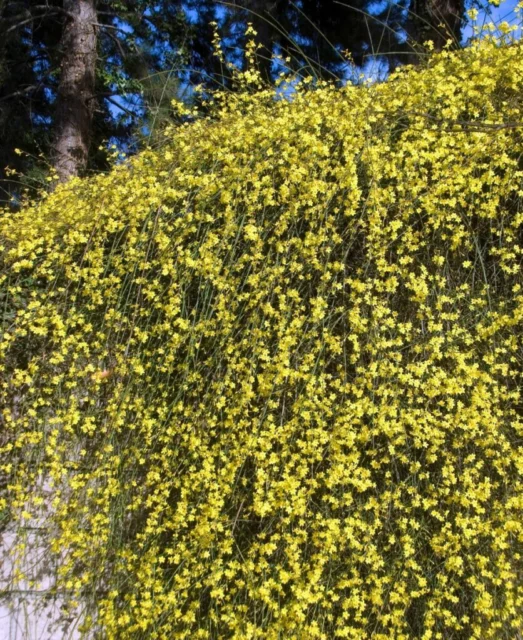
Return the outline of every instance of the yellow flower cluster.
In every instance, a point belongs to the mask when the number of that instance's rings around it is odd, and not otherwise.
[[[0,347],[1,473],[6,480],[0,507],[16,524],[35,517],[48,524],[50,553],[60,560],[57,585],[90,607],[82,629],[103,639],[193,639],[512,640],[523,632],[523,290],[523,59],[521,43],[505,47],[490,38],[459,53],[442,52],[423,69],[400,69],[384,84],[336,89],[327,85],[294,87],[292,100],[276,99],[270,91],[216,98],[214,114],[166,132],[165,145],[115,167],[109,174],[71,182],[17,215],[2,213],[0,290],[3,324]]]

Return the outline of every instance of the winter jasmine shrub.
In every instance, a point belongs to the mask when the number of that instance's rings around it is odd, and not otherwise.
[[[504,46],[490,37],[461,52],[436,55],[424,69],[400,68],[385,84],[342,88],[301,84],[290,100],[275,100],[271,90],[216,97],[213,115],[167,131],[165,144],[90,180],[73,180],[42,201],[1,219],[1,371],[3,510],[20,529],[19,554],[24,552],[23,524],[37,518],[48,526],[49,555],[60,559],[56,587],[90,603],[84,631],[102,638],[315,639],[514,639],[523,627],[523,420],[522,416],[523,60],[521,45]],[[13,585],[24,577],[15,569]]]

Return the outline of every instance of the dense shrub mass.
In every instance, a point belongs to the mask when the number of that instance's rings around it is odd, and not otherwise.
[[[39,203],[2,219],[2,325],[1,362],[3,512],[20,527],[19,554],[24,548],[24,521],[47,522],[50,553],[60,558],[58,586],[91,606],[84,630],[104,638],[315,639],[514,639],[523,627],[523,419],[522,415],[523,65],[522,45],[502,46],[490,39],[457,54],[442,53],[423,70],[401,69],[381,86],[300,88],[291,100],[275,100],[269,92],[227,98],[214,115],[169,131],[164,145],[89,181],[73,180]]]

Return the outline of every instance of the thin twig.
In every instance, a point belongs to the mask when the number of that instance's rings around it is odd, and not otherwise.
[[[509,123],[485,123],[478,121],[452,120],[450,119],[440,118],[427,113],[414,111],[406,111],[405,114],[420,116],[444,124],[458,125],[464,127],[470,127],[478,129],[496,130],[522,128],[523,126],[523,122]]]

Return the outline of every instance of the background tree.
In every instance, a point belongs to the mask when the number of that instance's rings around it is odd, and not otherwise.
[[[84,171],[87,166],[89,150],[92,134],[92,122],[94,110],[96,64],[97,60],[98,23],[95,0],[64,0],[63,6],[67,13],[64,20],[60,45],[61,68],[56,100],[55,125],[55,141],[53,151],[53,163],[60,180],[63,181]]]
[[[49,137],[53,111],[50,88],[56,84],[56,73],[54,55],[61,36],[62,15],[58,6],[45,6],[43,11],[27,2],[15,2],[3,0],[0,6],[0,135],[2,142],[0,146],[0,171],[1,183],[6,199],[15,184],[5,173],[4,167],[8,166],[25,174],[29,183],[37,175],[35,159],[38,154],[49,150]],[[16,147],[24,149],[26,155],[20,156],[15,151]]]
[[[361,66],[367,57],[374,56],[391,57],[391,52],[397,52],[401,36],[401,29],[405,21],[405,5],[403,0],[393,3],[384,3],[380,6],[369,0],[304,0],[297,2],[282,0],[267,2],[260,0],[236,0],[230,5],[232,21],[251,21],[258,34],[257,38],[260,44],[260,64],[264,77],[273,78],[270,61],[272,54],[278,52],[290,56],[294,68],[306,68],[318,77],[343,80],[346,74],[347,58],[341,53],[348,51],[356,65]]]
[[[462,35],[462,29],[464,22],[465,4],[464,0],[412,0],[409,9],[409,18],[407,22],[407,30],[411,42],[419,46],[430,39],[433,43],[435,51],[441,51],[450,38],[455,48],[460,46]],[[416,63],[416,54],[410,60]]]
[[[0,8],[0,127],[2,142],[0,153],[0,178],[6,200],[11,195],[13,184],[19,189],[19,182],[10,182],[5,170],[6,165],[23,173],[27,185],[42,179],[51,158],[62,178],[89,170],[99,170],[108,167],[107,154],[99,149],[102,143],[112,142],[123,148],[132,147],[133,135],[150,113],[148,99],[157,108],[159,86],[169,77],[184,78],[184,67],[197,65],[203,60],[201,39],[198,35],[198,23],[189,19],[182,2],[134,0],[116,1],[84,0],[80,2],[52,0],[44,4],[39,0],[2,0]],[[172,83],[164,93],[172,99]],[[23,149],[23,155],[17,155],[16,148]],[[194,46],[195,55],[189,55]]]
[[[444,24],[459,43],[465,0],[409,0],[379,3],[363,0],[139,0],[0,0],[0,178],[7,200],[20,181],[10,183],[4,168],[8,166],[23,173],[26,186],[44,179],[51,158],[61,177],[108,168],[106,145],[114,142],[120,149],[134,151],[171,114],[170,103],[173,97],[190,95],[190,86],[196,83],[209,86],[230,85],[228,74],[213,54],[213,21],[217,21],[227,59],[241,65],[247,22],[252,22],[258,34],[260,68],[265,79],[272,82],[279,71],[270,59],[276,52],[290,57],[293,69],[323,77],[347,80],[347,62],[342,52],[349,51],[358,66],[374,56],[389,64],[397,65],[413,43],[432,39],[439,50],[449,36],[439,25]],[[18,156],[14,149],[21,148],[25,153]],[[410,42],[402,42],[408,32]]]

